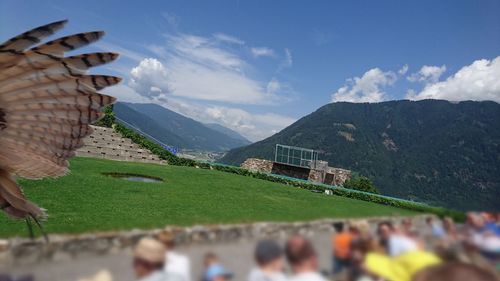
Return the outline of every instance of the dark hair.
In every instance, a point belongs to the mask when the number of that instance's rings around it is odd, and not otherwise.
[[[291,265],[298,265],[312,257],[317,256],[313,246],[310,241],[301,236],[297,235],[289,239],[286,244],[285,251],[286,256],[288,260]]]
[[[377,227],[377,231],[379,231],[382,226],[386,225],[390,230],[394,230],[394,226],[393,226],[392,222],[388,221],[383,221],[379,223]]]
[[[451,262],[427,268],[421,271],[414,276],[413,281],[494,281],[498,280],[496,275],[492,272],[481,268],[475,265],[459,262]]]
[[[258,264],[262,266],[267,264],[280,258],[283,256],[283,250],[281,246],[279,244],[272,240],[261,240],[263,241],[259,241],[255,249],[255,259],[257,263]]]
[[[335,222],[337,223],[333,223],[333,226],[336,232],[342,232],[344,229],[344,223],[342,222]]]

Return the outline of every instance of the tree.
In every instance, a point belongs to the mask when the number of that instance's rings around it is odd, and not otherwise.
[[[345,182],[343,186],[345,188],[351,189],[358,190],[371,193],[380,194],[379,190],[375,187],[372,181],[368,178],[364,176],[354,175],[353,177]]]

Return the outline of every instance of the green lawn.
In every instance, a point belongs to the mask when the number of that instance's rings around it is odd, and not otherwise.
[[[162,227],[166,225],[182,225],[249,222],[260,221],[298,221],[332,217],[356,217],[390,215],[411,215],[412,211],[346,198],[319,194],[293,187],[243,176],[215,171],[184,167],[119,162],[86,158],[77,158],[71,161],[71,173],[67,176],[56,179],[47,179],[39,181],[19,180],[26,194],[30,199],[48,210],[49,217],[45,225],[48,233],[74,233],[98,230],[108,230]],[[26,235],[27,231],[24,221],[13,221],[0,214],[0,236]],[[102,175],[107,172],[136,173],[163,178],[164,183],[138,183]]]

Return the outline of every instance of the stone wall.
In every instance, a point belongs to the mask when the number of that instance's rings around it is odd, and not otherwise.
[[[351,178],[352,174],[353,173],[349,170],[338,168],[329,167],[327,171],[328,174],[332,174],[334,179],[332,183],[328,183],[326,184],[335,185],[343,185],[345,182],[346,181]]]
[[[268,173],[287,176],[300,179],[309,180],[316,183],[323,183],[331,185],[343,185],[346,180],[350,178],[352,174],[350,170],[338,168],[329,167],[328,162],[320,160],[316,162],[316,169],[311,169],[299,167],[278,163],[268,160],[252,158],[247,158],[241,165],[241,167],[254,172]]]
[[[41,238],[33,241],[25,238],[15,238],[7,240],[0,240],[0,264],[11,266],[23,264],[29,264],[44,261],[56,261],[69,260],[83,256],[97,256],[130,250],[141,237],[155,235],[165,231],[174,232],[176,243],[180,246],[235,242],[244,239],[285,238],[293,234],[311,235],[318,232],[333,232],[332,223],[337,222],[352,222],[357,220],[333,219],[324,219],[307,222],[285,223],[271,223],[267,222],[250,224],[216,225],[184,227],[167,227],[163,229],[145,230],[137,230],[118,232],[109,232],[75,235],[49,235],[50,243],[45,243]],[[389,219],[397,223],[403,218],[397,217],[378,217],[365,219],[374,231],[378,223]],[[412,217],[414,227],[424,227],[427,215]]]
[[[311,169],[309,173],[308,180],[309,180],[316,183],[324,183],[324,172],[319,170],[313,169]]]
[[[84,140],[84,146],[76,151],[77,156],[85,157],[100,158],[120,161],[139,162],[148,163],[165,164],[166,162],[162,160],[157,156],[148,150],[140,148],[137,144],[133,143],[130,139],[122,137],[121,135],[113,130],[114,129],[95,126],[92,126],[94,132],[86,138]]]
[[[247,158],[241,165],[241,167],[254,172],[269,173],[271,173],[273,165],[273,162],[268,160],[253,158]]]

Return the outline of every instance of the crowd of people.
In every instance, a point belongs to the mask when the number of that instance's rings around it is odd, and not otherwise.
[[[492,281],[499,280],[500,264],[500,214],[480,213],[468,213],[466,223],[456,225],[450,217],[439,220],[433,217],[426,218],[426,226],[414,226],[411,218],[406,218],[396,225],[390,221],[385,221],[378,224],[376,229],[372,229],[367,221],[361,220],[350,223],[335,223],[331,241],[332,249],[332,261],[330,270],[320,270],[317,252],[309,239],[300,235],[293,235],[282,245],[274,240],[264,240],[257,243],[254,254],[255,264],[253,269],[249,268],[248,276],[236,276],[222,264],[215,253],[207,253],[204,258],[204,271],[199,281],[218,281],[237,280],[260,281],[314,281],[335,280],[358,281],[382,280],[393,281]],[[133,267],[139,281],[192,281],[189,258],[173,251],[173,235],[163,234],[157,237],[143,238],[135,248]]]
[[[142,238],[134,247],[132,267],[135,274],[134,279],[141,281],[216,281],[241,280],[254,281],[322,281],[330,280],[349,281],[492,281],[500,280],[500,214],[482,213],[468,213],[465,223],[456,224],[451,218],[438,219],[434,217],[428,217],[423,225],[414,225],[411,217],[404,218],[396,223],[392,221],[383,221],[374,226],[363,220],[358,220],[347,223],[334,223],[331,239],[331,268],[320,268],[320,258],[310,238],[300,235],[292,235],[283,243],[272,240],[258,241],[253,252],[254,264],[248,264],[248,272],[244,274],[234,274],[213,251],[206,253],[203,259],[203,271],[201,276],[192,276],[191,262],[187,255],[179,253],[175,248],[175,235],[170,232],[164,232],[153,237]],[[109,281],[113,279],[109,272],[100,272],[94,277],[78,281]],[[0,274],[0,281],[8,279]]]

